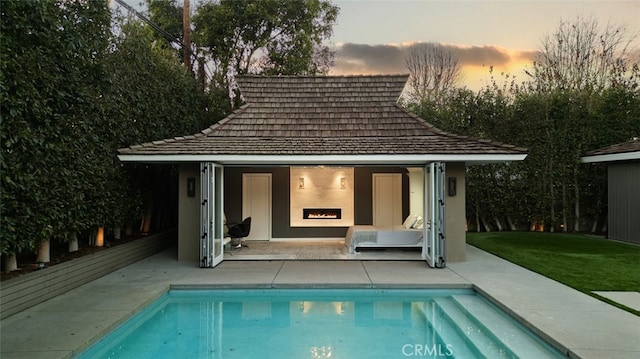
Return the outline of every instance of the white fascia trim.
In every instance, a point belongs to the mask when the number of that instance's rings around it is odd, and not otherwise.
[[[425,155],[308,155],[187,155],[134,155],[120,154],[119,159],[124,162],[170,162],[174,163],[183,162],[212,162],[229,165],[317,165],[321,164],[332,165],[354,165],[358,164],[395,165],[419,165],[436,161],[449,162],[483,163],[519,161],[525,158],[527,154],[471,154],[449,155],[441,154]]]
[[[581,161],[584,163],[612,162],[618,161],[635,160],[640,159],[640,150],[635,152],[628,152],[624,153],[608,154],[589,156],[581,157]]]

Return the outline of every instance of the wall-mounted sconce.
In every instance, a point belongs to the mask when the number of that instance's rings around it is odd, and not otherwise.
[[[304,178],[302,177],[300,177],[298,181],[298,186],[300,189],[304,188]]]
[[[341,189],[345,189],[346,185],[346,182],[345,177],[341,177],[340,180],[340,187]]]
[[[196,186],[195,177],[188,177],[187,180],[187,196],[190,197],[195,197],[196,190]]]
[[[456,196],[457,188],[457,181],[456,177],[449,177],[448,180],[448,195],[451,196]]]

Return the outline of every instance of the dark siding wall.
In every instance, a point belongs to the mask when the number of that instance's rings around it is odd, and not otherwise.
[[[290,172],[288,167],[258,168],[236,167],[227,167],[225,171],[225,182],[224,197],[225,213],[229,223],[239,223],[242,219],[242,173],[272,173],[272,238],[307,238],[342,237],[346,236],[347,227],[289,227],[290,209],[290,201],[289,178]],[[355,224],[372,224],[372,173],[403,173],[403,218],[408,217],[409,207],[408,201],[409,195],[408,177],[406,169],[383,167],[379,168],[357,167],[354,170],[355,183],[354,192],[354,205],[355,209],[354,218]]]
[[[608,164],[608,238],[640,244],[640,161],[631,162],[611,163]]]
[[[289,226],[290,210],[290,192],[289,190],[290,172],[288,167],[261,168],[230,167],[232,168],[225,168],[225,211],[228,221],[231,223],[240,222],[242,214],[242,177],[243,173],[272,173],[272,238],[301,238],[344,237],[347,231],[347,227],[317,227],[293,228]]]

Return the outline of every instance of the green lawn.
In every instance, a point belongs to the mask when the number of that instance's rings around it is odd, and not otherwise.
[[[489,233],[467,233],[467,243],[574,288],[585,293],[603,299],[590,291],[640,291],[640,246],[616,242],[593,236],[573,234],[524,232],[493,232]],[[623,308],[640,316],[639,311]]]

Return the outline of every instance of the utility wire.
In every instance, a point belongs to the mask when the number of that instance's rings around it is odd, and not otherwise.
[[[177,38],[172,35],[155,23],[126,3],[122,0],[115,0],[115,2],[122,6],[135,15],[150,26],[156,31],[160,33],[163,37],[171,43],[175,43],[177,45],[182,49],[192,55],[194,54],[190,46],[186,46],[181,40]],[[211,71],[208,65],[205,61],[204,65],[205,69],[205,77],[210,81]]]
[[[124,7],[146,23],[163,36],[169,41],[176,44],[185,51],[193,55],[193,53],[190,47],[185,45],[182,41],[166,31],[129,5],[122,0],[115,0],[115,2]]]

